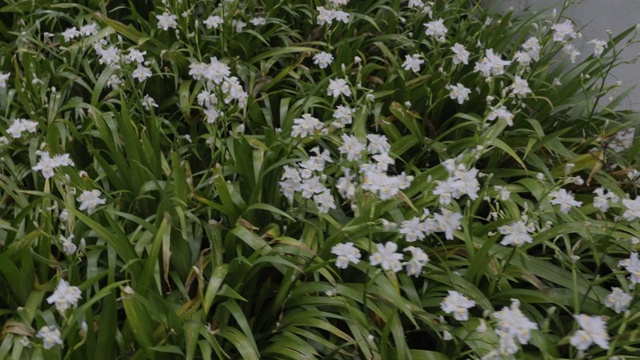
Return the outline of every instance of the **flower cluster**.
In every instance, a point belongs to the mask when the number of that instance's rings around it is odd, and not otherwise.
[[[61,34],[63,37],[65,42],[68,42],[78,37],[86,37],[97,34],[99,30],[99,26],[95,23],[90,23],[83,26],[78,29],[76,27],[72,27],[67,29]]]
[[[475,168],[467,169],[465,165],[460,163],[456,163],[456,159],[450,159],[443,162],[443,165],[450,176],[444,181],[436,181],[437,186],[432,193],[439,196],[440,204],[447,205],[451,203],[452,199],[459,199],[466,194],[470,199],[474,200],[478,198],[478,192],[480,188],[477,178],[479,171]]]
[[[407,242],[412,242],[425,239],[429,235],[440,232],[444,232],[446,240],[453,240],[453,231],[461,229],[462,214],[443,208],[442,208],[440,213],[431,214],[426,208],[422,217],[413,217],[412,219],[403,221],[401,224],[399,231],[405,238]]]
[[[189,74],[196,80],[205,79],[205,88],[197,94],[197,103],[204,108],[204,113],[206,116],[206,122],[211,124],[215,122],[220,116],[224,115],[223,106],[231,106],[235,102],[239,108],[243,108],[247,105],[248,96],[238,78],[234,76],[230,76],[230,69],[228,65],[220,61],[215,57],[211,57],[209,63],[198,62],[190,64],[190,69]]]
[[[336,263],[336,267],[344,269],[348,267],[350,263],[357,264],[359,263],[361,255],[359,250],[355,247],[354,247],[352,242],[346,242],[348,243],[343,243],[333,246],[331,252],[337,256]]]
[[[500,356],[511,355],[517,352],[517,348],[511,344],[517,340],[520,344],[525,345],[529,342],[531,335],[531,330],[538,330],[538,325],[527,318],[520,309],[520,302],[516,299],[512,299],[511,307],[503,307],[503,309],[494,313],[493,316],[497,321],[495,332],[500,336]]]
[[[323,184],[327,176],[323,174],[326,164],[332,162],[329,152],[327,150],[321,151],[319,147],[314,147],[310,152],[316,154],[308,159],[299,163],[292,167],[288,166],[284,166],[284,172],[280,186],[283,193],[292,203],[295,195],[298,192],[303,198],[313,200],[321,213],[327,213],[331,209],[336,209],[334,198],[331,194],[330,189]]]
[[[54,169],[63,166],[74,166],[75,164],[71,159],[69,154],[64,154],[56,155],[52,158],[48,152],[42,151],[37,151],[36,155],[40,156],[39,162],[31,168],[35,171],[41,171],[44,178],[48,179],[54,176]]]
[[[32,121],[25,119],[15,119],[12,124],[8,129],[7,127],[7,133],[13,138],[20,138],[24,132],[35,133],[36,129],[37,131],[38,122]]]
[[[346,24],[350,23],[350,14],[342,10],[341,11],[341,6],[346,6],[349,0],[329,0],[329,9],[322,6],[315,7],[318,14],[316,20],[318,25],[322,26],[326,24],[330,26],[334,21],[339,22]]]

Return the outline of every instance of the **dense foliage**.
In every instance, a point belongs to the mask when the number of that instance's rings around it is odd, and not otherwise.
[[[578,45],[579,32],[564,14],[567,7],[535,13],[491,14],[476,1],[369,0],[121,1],[6,0],[0,10],[0,359],[33,359],[385,359],[632,358],[640,349],[638,300],[640,217],[640,142],[633,142],[640,118],[636,112],[617,110],[629,91],[607,77],[627,45],[637,41],[638,27]]]

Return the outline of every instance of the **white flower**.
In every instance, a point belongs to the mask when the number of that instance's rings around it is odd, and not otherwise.
[[[10,75],[10,73],[4,73],[0,72],[0,88],[5,88],[6,86],[7,80],[9,79]]]
[[[448,205],[454,197],[454,192],[456,192],[456,185],[457,179],[453,176],[444,181],[436,181],[437,185],[435,189],[431,192],[435,195],[439,195],[439,200],[440,204],[444,205]]]
[[[321,52],[316,54],[313,58],[313,62],[321,68],[323,69],[325,68],[333,62],[334,58],[332,54],[323,51]]]
[[[621,289],[617,287],[613,287],[611,293],[605,298],[604,305],[612,309],[617,313],[620,313],[626,310],[629,306],[633,298],[634,297],[626,293]]]
[[[134,48],[130,48],[129,50],[129,54],[125,56],[125,61],[128,62],[135,62],[139,64],[140,64],[144,63],[145,59],[144,60],[144,55],[146,55],[146,51],[140,51]]]
[[[451,48],[452,52],[456,55],[453,56],[453,61],[452,59],[453,64],[468,64],[470,54],[462,44],[456,43]]]
[[[386,153],[390,151],[390,145],[386,136],[382,135],[374,134],[368,134],[367,139],[369,142],[367,149],[371,154]]]
[[[165,11],[162,15],[156,15],[157,21],[158,19],[157,27],[162,29],[166,31],[170,28],[176,29],[177,25],[177,16]]]
[[[121,79],[116,75],[111,75],[109,79],[107,81],[106,85],[117,91],[118,90],[120,85],[123,84],[123,80]]]
[[[504,235],[506,235],[501,242],[501,244],[506,246],[511,245],[518,247],[522,246],[526,243],[532,243],[533,238],[528,234],[533,231],[533,226],[527,226],[524,220],[520,220],[516,222],[513,222],[509,225],[505,225],[498,228],[499,232]]]
[[[350,20],[350,14],[346,12],[339,10],[335,10],[333,13],[333,17],[336,21],[340,21],[344,23],[344,24],[348,24]]]
[[[42,176],[46,179],[53,177],[54,173],[54,169],[61,166],[73,166],[74,164],[72,160],[70,159],[69,154],[57,155],[51,158],[49,152],[43,152],[39,151],[35,154],[40,156],[40,160],[35,166],[31,168],[35,171],[42,171]]]
[[[459,321],[464,321],[468,320],[468,309],[475,306],[475,301],[469,299],[456,291],[448,290],[448,296],[444,298],[440,305],[442,309],[445,313],[449,314],[453,313],[454,318]]]
[[[317,206],[320,213],[328,213],[330,209],[336,209],[335,200],[328,189],[321,193],[313,196],[313,200]]]
[[[203,23],[207,29],[215,28],[216,29],[221,25],[223,24],[223,19],[219,16],[209,16],[208,18],[203,21]]]
[[[68,216],[69,212],[68,209],[63,209],[58,216],[58,219],[62,222],[66,222],[68,220]]]
[[[528,52],[518,51],[514,54],[514,60],[520,64],[521,65],[525,67],[529,66],[531,64],[532,60]]]
[[[63,37],[65,42],[68,42],[76,37],[80,36],[80,33],[75,26],[70,28],[66,29],[62,34]]]
[[[531,321],[519,310],[520,302],[513,298],[510,308],[505,307],[500,311],[494,313],[493,316],[498,320],[496,332],[501,331],[507,333],[513,337],[517,338],[519,343],[523,345],[527,344],[531,335],[531,330],[535,330],[538,329],[537,324]]]
[[[341,154],[346,154],[347,160],[352,161],[358,160],[363,152],[364,152],[366,148],[365,144],[361,143],[355,136],[351,135],[344,134],[341,136],[343,143],[338,149]]]
[[[406,220],[401,223],[401,227],[399,232],[404,235],[407,242],[414,242],[417,240],[421,240],[425,238],[425,234],[423,231],[424,228],[418,217],[415,217],[410,220]]]
[[[361,255],[359,250],[353,246],[353,242],[349,242],[342,244],[338,244],[332,247],[332,253],[338,256],[336,263],[336,267],[346,269],[350,262],[354,264],[358,264],[360,260]]]
[[[412,276],[419,276],[422,270],[423,266],[427,264],[429,259],[428,255],[420,248],[412,246],[408,246],[403,250],[411,252],[412,257],[406,264],[407,275]]]
[[[338,120],[339,123],[343,125],[347,125],[352,123],[352,114],[356,110],[348,107],[349,106],[339,105],[334,112],[334,113],[333,117]]]
[[[24,119],[15,119],[10,127],[6,130],[9,135],[14,138],[18,138],[21,137],[23,132],[33,133],[37,130],[38,122],[36,122]]]
[[[424,7],[425,5],[423,2],[423,0],[409,0],[408,7],[411,8],[418,8],[420,9]]]
[[[595,39],[592,40],[587,43],[591,43],[594,44],[594,56],[599,57],[607,46],[607,41],[606,41]]]
[[[522,47],[526,52],[531,59],[535,61],[538,61],[541,48],[540,44],[538,39],[534,37],[530,37],[522,46]]]
[[[76,307],[78,302],[81,298],[82,294],[78,287],[71,286],[63,279],[61,279],[53,294],[46,299],[49,304],[55,303],[56,308],[60,314],[64,314],[66,310],[72,307]]]
[[[402,269],[402,265],[401,261],[403,257],[402,253],[397,253],[397,244],[392,242],[388,242],[384,245],[380,244],[376,244],[377,252],[371,255],[370,260],[371,265],[375,266],[380,264],[384,270],[391,270],[397,272]]]
[[[346,79],[330,79],[330,83],[327,90],[327,95],[331,95],[335,98],[339,97],[342,94],[348,97],[351,96],[351,91]]]
[[[470,89],[465,87],[460,83],[456,84],[458,85],[449,85],[448,87],[450,91],[450,95],[449,93],[451,99],[457,99],[457,100],[459,104],[463,104],[465,101],[469,99],[469,95],[472,91]]]
[[[531,89],[529,88],[528,83],[525,79],[523,79],[516,75],[514,81],[514,83],[510,86],[508,87],[512,90],[512,94],[517,95],[515,96],[523,97],[530,93],[531,93]]]
[[[557,23],[552,26],[553,31],[554,29],[553,41],[564,41],[564,37],[568,36],[571,38],[577,38],[577,33],[573,30],[573,25],[570,20],[566,20],[562,23]]]
[[[560,205],[560,209],[562,213],[566,214],[570,211],[573,206],[580,207],[583,203],[575,200],[573,195],[569,192],[564,189],[559,189],[561,190],[551,192],[549,195],[552,198],[550,202],[554,205]]]
[[[206,109],[205,109],[204,113],[206,116],[206,122],[210,124],[215,123],[215,121],[219,118],[220,114],[214,107],[210,107]]]
[[[120,50],[116,47],[112,45],[105,49],[98,47],[95,49],[100,57],[99,62],[100,64],[111,65],[117,66],[117,64],[120,60]]]
[[[509,111],[508,110],[505,106],[500,106],[496,108],[492,108],[487,117],[487,121],[488,120],[492,121],[496,119],[501,119],[506,121],[509,126],[513,126],[513,122],[514,114]]]
[[[606,322],[599,316],[590,316],[583,314],[574,316],[581,329],[576,332],[571,338],[570,341],[571,345],[575,347],[579,350],[586,350],[594,343],[601,347],[603,349],[609,349],[609,336],[606,329]]]
[[[334,17],[334,11],[320,6],[315,8],[318,12],[318,15],[316,19],[317,23],[321,26],[325,24],[329,24],[330,26],[333,21]]]
[[[157,108],[158,106],[154,99],[148,95],[145,95],[141,101],[142,104],[144,108],[148,111],[153,107],[155,107]]]
[[[461,213],[453,212],[447,209],[441,209],[442,214],[434,213],[434,218],[436,222],[436,229],[441,232],[445,232],[445,238],[448,240],[453,240],[453,230],[460,230],[462,225],[461,221],[462,217],[463,217]]]
[[[152,74],[151,70],[147,67],[143,66],[142,64],[138,64],[136,69],[132,72],[132,77],[142,82],[152,76]]]
[[[106,200],[100,198],[101,193],[98,189],[93,189],[95,190],[89,191],[84,190],[80,196],[76,199],[81,203],[78,209],[79,211],[87,210],[88,214],[92,214],[96,210],[97,206],[101,205],[106,203]]]
[[[243,31],[247,24],[246,23],[239,20],[234,19],[233,21],[232,19],[232,25],[237,33],[239,33]]]
[[[218,103],[218,99],[216,95],[206,90],[202,90],[197,96],[197,101],[199,105],[204,107],[209,108]]]
[[[323,127],[323,123],[316,118],[308,114],[303,114],[301,118],[294,119],[294,124],[292,128],[291,137],[300,137],[304,138],[315,134],[316,130],[321,130]]]
[[[565,44],[563,47],[563,52],[570,56],[570,60],[572,64],[576,62],[577,57],[581,55],[581,52],[576,49],[572,44]]]
[[[420,59],[420,55],[418,54],[414,54],[410,56],[408,55],[405,56],[405,61],[402,65],[405,71],[411,69],[414,73],[418,73],[420,70],[420,65],[424,63],[424,60]]]
[[[266,23],[266,19],[263,17],[255,17],[248,21],[252,24],[252,25],[257,26],[265,25]]]
[[[444,19],[440,18],[440,19],[432,21],[428,23],[422,24],[426,27],[425,34],[429,36],[435,37],[438,42],[445,42],[445,36],[448,31],[443,23]]]
[[[632,283],[636,284],[640,283],[640,261],[638,257],[638,252],[632,252],[629,259],[621,260],[618,264],[618,266],[623,267],[631,274],[629,278]]]
[[[76,252],[77,248],[77,247],[72,241],[74,237],[73,233],[69,237],[65,238],[64,236],[60,235],[60,239],[62,242],[63,250],[68,256],[72,255]]]
[[[94,35],[98,33],[98,26],[96,23],[93,23],[82,26],[79,31],[80,35],[85,36],[89,36]]]
[[[604,212],[608,211],[609,205],[609,200],[615,203],[619,201],[618,197],[614,192],[609,191],[605,194],[606,189],[601,187],[593,191],[597,196],[594,197],[593,205],[598,209]]]
[[[355,199],[355,195],[356,189],[354,184],[352,181],[355,176],[350,174],[349,169],[344,169],[344,176],[339,178],[335,186],[339,193],[343,198],[351,200]]]
[[[50,349],[56,345],[62,345],[63,343],[61,338],[61,334],[58,328],[54,326],[43,326],[38,332],[36,336],[39,338],[43,339],[43,345],[46,350]]]
[[[498,356],[493,359],[512,358],[508,355],[512,355],[518,352],[518,348],[516,342],[515,344],[514,336],[504,331],[496,330],[496,334],[498,335],[500,340],[498,352]]]
[[[511,191],[505,186],[501,186],[497,185],[495,187],[494,185],[494,190],[498,192],[499,194],[499,199],[503,201],[508,201],[510,198]]]
[[[227,95],[223,101],[228,104],[234,99],[238,101],[238,107],[245,107],[248,95],[244,90],[237,77],[227,77],[222,84],[221,90]]]
[[[492,75],[496,76],[504,74],[505,67],[510,65],[511,61],[502,60],[502,58],[498,55],[494,54],[493,49],[486,49],[486,56],[476,63],[474,71],[479,72],[486,78]]]
[[[189,73],[194,79],[198,80],[202,77],[204,77],[208,80],[212,81],[216,84],[222,83],[224,79],[230,75],[230,71],[229,66],[217,60],[217,57],[210,57],[210,64],[202,63],[194,63],[190,64],[190,69]]]
[[[625,220],[632,221],[637,218],[640,218],[640,196],[638,196],[633,200],[626,198],[622,200],[622,202],[626,209],[622,216]]]

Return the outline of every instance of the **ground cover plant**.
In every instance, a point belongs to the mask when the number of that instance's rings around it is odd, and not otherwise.
[[[620,62],[620,51],[638,40],[638,27],[577,45],[580,30],[563,14],[570,4],[536,13],[492,13],[476,1],[367,0],[109,1],[7,0],[0,10],[0,359],[556,359],[560,358],[635,359],[640,351],[638,284],[640,280],[640,200],[639,143],[633,139],[640,118],[636,112],[618,110],[630,87],[607,76]]]

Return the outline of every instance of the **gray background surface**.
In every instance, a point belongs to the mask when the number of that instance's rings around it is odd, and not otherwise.
[[[640,19],[640,0],[583,0],[575,1],[566,12],[566,16],[571,19],[582,34],[581,42],[585,45],[579,50],[585,55],[591,54],[593,50],[593,45],[585,43],[595,38],[603,40],[608,40],[607,30],[611,30],[615,35],[639,23]],[[495,6],[500,9],[505,10],[511,7],[519,11],[529,7],[533,9],[543,9],[547,7],[554,7],[561,11],[564,0],[484,0],[490,6]],[[613,71],[610,80],[611,84],[618,80],[622,81],[620,92],[635,84],[640,84],[640,62],[633,64],[623,64]],[[621,106],[622,109],[640,110],[640,88],[636,88]],[[640,44],[633,44],[624,51],[621,58],[627,60],[634,59],[640,52]]]

